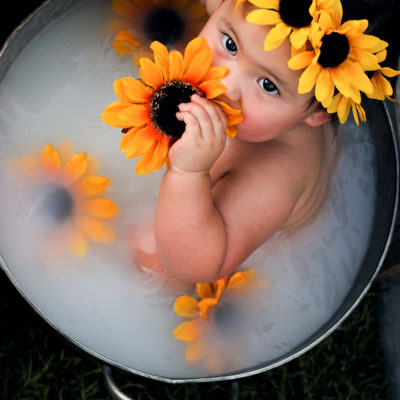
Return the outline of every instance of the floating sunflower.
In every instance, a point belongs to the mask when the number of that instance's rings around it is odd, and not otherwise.
[[[196,292],[198,299],[185,295],[177,298],[174,305],[176,313],[180,316],[191,319],[176,327],[173,333],[174,338],[186,342],[187,346],[185,357],[189,363],[194,363],[204,359],[211,370],[215,372],[220,372],[224,363],[222,361],[227,355],[219,354],[219,346],[216,344],[221,338],[225,344],[230,341],[229,331],[237,330],[242,321],[238,316],[238,311],[226,298],[228,293],[232,294],[233,292],[247,290],[263,284],[262,280],[254,281],[253,279],[254,273],[252,269],[237,272],[229,277],[224,278],[212,283],[198,283],[196,286]],[[242,360],[242,355],[240,349],[235,346],[236,355],[240,355],[237,360]],[[220,338],[215,336],[215,331],[219,332]],[[214,330],[214,335],[209,333]]]
[[[83,152],[74,154],[72,146],[68,143],[61,143],[57,151],[51,144],[46,144],[38,154],[25,156],[17,161],[18,169],[27,180],[27,185],[34,187],[35,197],[32,201],[36,212],[45,217],[51,227],[52,237],[48,239],[57,247],[59,243],[68,248],[75,256],[82,257],[86,254],[89,240],[104,243],[108,243],[114,240],[114,233],[112,227],[105,221],[116,215],[117,207],[110,199],[98,197],[112,181],[107,177],[90,175],[95,171],[96,161]]]
[[[300,78],[298,89],[299,93],[307,93],[315,87],[315,97],[326,109],[333,99],[335,88],[343,97],[351,99],[356,105],[361,103],[361,91],[370,96],[374,93],[373,85],[365,71],[373,71],[381,69],[378,55],[386,48],[387,43],[374,36],[363,34],[368,26],[368,20],[351,20],[341,24],[342,13],[330,14],[322,12],[318,22],[321,29],[309,37],[314,50],[299,53],[290,59],[288,64],[291,69],[305,69]]]
[[[111,24],[111,29],[118,32],[114,40],[113,45],[116,52],[122,56],[129,55],[133,56],[136,64],[139,65],[139,58],[143,56],[150,56],[149,45],[154,41],[158,41],[170,48],[183,49],[188,40],[197,36],[207,19],[207,12],[205,7],[197,0],[113,0],[112,5],[115,12],[121,19]]]
[[[147,58],[141,58],[139,74],[141,79],[128,77],[114,81],[114,90],[119,100],[107,106],[102,115],[102,120],[111,126],[121,128],[124,135],[121,140],[121,149],[125,154],[127,158],[141,157],[135,168],[136,173],[144,174],[160,168],[166,163],[170,146],[181,137],[185,130],[185,123],[175,117],[179,103],[189,103],[192,95],[196,93],[219,104],[227,116],[228,124],[226,134],[231,137],[235,136],[237,130],[235,125],[242,121],[243,117],[239,110],[233,109],[215,98],[227,90],[220,82],[229,70],[225,67],[211,66],[212,58],[212,52],[205,39],[199,36],[187,44],[184,55],[173,49],[169,54],[166,46],[156,41],[150,46],[154,53],[154,62]]]

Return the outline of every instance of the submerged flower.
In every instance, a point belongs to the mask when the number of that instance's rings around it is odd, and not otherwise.
[[[314,50],[303,52],[293,57],[288,64],[291,69],[305,69],[300,78],[298,89],[299,93],[307,93],[315,87],[315,97],[326,108],[330,105],[336,89],[341,95],[352,100],[356,105],[361,103],[361,91],[368,95],[373,95],[373,86],[365,71],[372,71],[380,69],[377,53],[385,49],[387,43],[374,36],[363,34],[368,26],[368,20],[351,20],[341,24],[342,13],[330,14],[323,12],[319,19],[320,30],[309,38]]]
[[[116,215],[117,207],[113,201],[103,197],[99,197],[111,183],[110,179],[104,176],[93,176],[96,162],[85,153],[75,153],[69,143],[61,143],[58,150],[47,143],[38,155],[33,156],[29,155],[23,157],[18,161],[19,169],[28,180],[28,184],[37,187],[37,197],[34,201],[38,208],[37,212],[46,217],[53,227],[54,236],[49,239],[53,245],[60,242],[64,245],[76,256],[83,257],[86,253],[89,240],[104,243],[108,243],[114,240],[114,233],[112,227],[105,221]]]
[[[205,7],[197,0],[113,0],[112,5],[115,12],[121,19],[113,24],[111,29],[118,32],[113,43],[113,47],[118,54],[122,56],[127,55],[132,55],[138,66],[140,57],[145,56],[151,56],[148,49],[151,42],[158,41],[170,48],[182,49],[188,40],[196,36],[200,31],[207,19],[207,12]]]
[[[166,47],[159,42],[153,42],[150,46],[154,53],[154,62],[147,58],[141,58],[140,63],[141,67],[139,73],[141,79],[127,77],[114,81],[114,87],[115,93],[120,100],[108,105],[102,115],[102,120],[111,126],[121,128],[124,135],[121,140],[121,149],[125,154],[127,158],[141,157],[135,168],[136,173],[144,174],[160,168],[166,163],[170,146],[181,137],[185,130],[185,123],[176,119],[179,104],[190,102],[192,94],[197,94],[215,102],[220,105],[228,119],[227,135],[233,137],[236,133],[235,125],[242,121],[243,117],[239,111],[215,99],[227,90],[220,82],[227,72],[228,68],[211,66],[212,58],[212,52],[204,38],[198,37],[191,41],[186,48],[184,55],[177,51],[173,50],[169,53]]]
[[[221,338],[225,341],[230,341],[227,334],[230,330],[239,328],[233,326],[232,321],[237,320],[237,309],[231,303],[226,301],[226,294],[238,291],[249,290],[255,286],[264,284],[262,280],[254,281],[253,278],[254,274],[252,269],[249,270],[237,272],[229,277],[224,278],[212,283],[200,283],[196,285],[196,292],[198,299],[186,295],[178,297],[174,304],[176,313],[180,316],[191,319],[182,323],[173,330],[173,336],[177,339],[186,342],[187,346],[185,358],[188,362],[193,363],[205,359],[210,369],[214,371],[221,368],[223,355],[217,353],[216,338],[209,334],[211,328],[215,328],[220,331]],[[239,349],[235,350],[240,353]]]

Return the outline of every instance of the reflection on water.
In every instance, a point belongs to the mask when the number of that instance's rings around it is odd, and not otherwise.
[[[107,0],[88,2],[50,27],[33,41],[18,59],[0,87],[0,151],[2,195],[0,199],[0,250],[9,271],[33,304],[56,326],[72,339],[89,349],[128,368],[170,378],[211,376],[206,362],[186,364],[185,359],[186,344],[173,338],[172,331],[185,320],[173,312],[176,297],[193,292],[191,286],[161,280],[136,268],[132,255],[134,234],[153,217],[162,170],[144,176],[133,173],[135,162],[124,158],[119,146],[120,132],[102,123],[100,116],[105,107],[115,100],[113,81],[124,76],[138,76],[131,59],[120,58],[112,48],[114,36],[108,32],[109,17]],[[314,221],[296,231],[276,235],[246,260],[246,266],[253,268],[256,276],[268,282],[265,286],[244,296],[232,296],[215,315],[215,326],[206,330],[211,355],[217,349],[226,373],[264,363],[287,352],[318,329],[340,305],[356,274],[368,241],[375,196],[373,169],[374,151],[367,134],[356,130],[339,135],[342,147],[328,202]],[[105,195],[119,206],[118,218],[113,219],[112,226],[116,239],[109,243],[89,241],[85,257],[78,258],[71,254],[54,251],[58,246],[48,245],[61,236],[53,227],[61,228],[75,210],[70,197],[59,181],[26,182],[9,174],[11,154],[19,158],[48,143],[54,146],[67,139],[78,152],[92,154],[99,162],[96,174],[109,177],[112,181]]]

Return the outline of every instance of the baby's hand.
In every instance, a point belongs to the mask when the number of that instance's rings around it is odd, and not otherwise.
[[[186,172],[208,172],[223,150],[226,142],[226,136],[225,132],[227,125],[227,120],[225,114],[219,106],[214,102],[208,100],[197,95],[191,97],[191,103],[183,103],[179,105],[179,111],[176,115],[178,120],[185,122],[186,128],[182,136],[171,148],[169,152],[169,161],[171,170]]]

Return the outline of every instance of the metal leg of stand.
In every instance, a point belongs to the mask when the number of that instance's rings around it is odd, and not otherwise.
[[[237,381],[233,381],[231,384],[231,395],[230,400],[239,400],[239,396],[240,392],[239,387],[239,382]]]
[[[114,380],[112,376],[112,368],[107,365],[103,364],[102,368],[104,381],[106,387],[110,395],[116,400],[134,400],[134,399],[126,395],[119,389]]]

